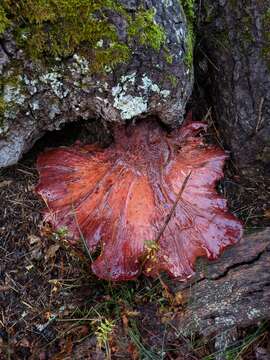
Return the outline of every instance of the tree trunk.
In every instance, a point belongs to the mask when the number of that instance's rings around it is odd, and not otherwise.
[[[201,269],[198,273],[197,278],[191,282],[176,287],[176,291],[180,291],[183,299],[184,310],[175,320],[175,324],[181,334],[188,336],[198,333],[204,336],[212,336],[220,334],[226,330],[236,327],[240,328],[252,325],[258,321],[270,319],[270,273],[269,269],[270,259],[270,227],[263,231],[255,233],[251,235],[246,235],[239,244],[227,250],[219,260],[212,262],[208,262],[204,261]]]
[[[270,9],[268,0],[257,1],[251,0],[244,1],[204,0],[202,8],[203,18],[199,32],[202,36],[201,45],[208,60],[210,79],[208,83],[207,92],[210,96],[210,101],[213,105],[219,129],[233,155],[235,163],[244,176],[249,177],[255,180],[263,176],[265,181],[269,178],[270,162],[270,37]]]

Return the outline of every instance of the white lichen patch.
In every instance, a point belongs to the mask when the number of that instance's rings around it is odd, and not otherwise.
[[[6,133],[8,131],[9,127],[6,121],[4,120],[6,119],[1,119],[1,116],[0,118],[0,122],[1,120],[0,125],[0,135],[2,135]]]
[[[179,27],[175,30],[175,33],[178,43],[181,43],[185,38],[185,32],[184,30],[181,26]]]
[[[173,6],[173,1],[171,0],[163,0],[162,3],[163,3],[165,7],[169,7]]]
[[[253,308],[249,310],[248,309],[247,314],[248,318],[251,320],[258,318],[261,314],[260,310],[256,309],[257,308]]]
[[[136,80],[136,72],[133,72],[133,73],[126,75],[121,76],[121,84],[123,84],[124,91],[125,90],[127,90],[127,86],[132,85],[134,85]]]
[[[68,95],[69,91],[67,88],[66,90],[62,81],[62,76],[60,73],[53,71],[54,72],[49,72],[42,75],[39,78],[40,81],[50,86],[51,89],[56,96],[61,99],[66,97]]]
[[[96,44],[96,48],[103,48],[104,43],[103,39],[100,39]]]
[[[26,95],[24,94],[21,86],[20,83],[16,83],[18,84],[6,84],[4,85],[2,98],[4,103],[5,103],[5,109],[3,114],[3,118],[6,119],[15,119],[16,116],[19,110],[19,107],[23,105],[24,104],[26,99]],[[3,126],[0,127],[2,127],[2,131],[7,130],[7,125]],[[19,76],[17,81],[21,82],[21,77]]]
[[[223,316],[219,317],[215,317],[215,324],[218,325],[229,326],[227,327],[235,325],[236,322],[234,317],[233,316],[229,317],[231,316],[225,317],[226,316]]]
[[[116,85],[116,86],[112,88],[112,95],[113,97],[118,96],[121,92],[123,90],[121,85],[119,84]]]
[[[166,89],[161,90],[159,86],[155,83],[145,74],[144,74],[141,80],[142,82],[142,86],[141,84],[138,88],[142,90],[145,93],[143,94],[148,94],[149,92],[153,92],[158,94],[165,98],[167,98],[170,94],[170,90],[164,90]]]
[[[109,86],[107,82],[102,82],[98,80],[99,81],[96,81],[97,92],[98,91],[100,93],[107,92],[109,90]]]
[[[130,119],[143,113],[147,111],[147,101],[141,97],[134,96],[130,95],[126,95],[120,94],[120,96],[115,98],[114,105],[114,107],[121,111],[121,118],[125,120]]]
[[[125,92],[129,90],[135,85],[136,77],[136,72],[134,72],[131,74],[121,76],[120,81],[116,86],[112,88],[112,95],[115,96],[119,95],[121,92]]]
[[[105,72],[108,73],[112,73],[113,71],[111,67],[107,65],[105,65],[104,68]]]
[[[52,121],[57,115],[59,115],[61,112],[57,104],[52,104],[50,109],[49,112],[49,117]]]
[[[134,96],[126,92],[133,90],[134,92],[134,87],[136,80],[136,72],[126,75],[122,76],[119,83],[114,87],[112,89],[112,95],[114,98],[114,107],[120,111],[122,120],[127,120],[139,115],[147,111],[147,99],[142,96]]]
[[[32,110],[34,111],[39,110],[40,106],[39,105],[39,101],[37,100],[35,101],[33,101],[30,105]]]
[[[24,75],[23,77],[23,81],[25,85],[27,88],[28,92],[32,95],[34,95],[38,90],[37,91],[38,80],[36,79],[30,79],[26,76],[28,75]]]
[[[153,81],[144,74],[142,78],[142,85],[139,86],[140,90],[141,89],[146,93],[150,91],[156,92],[160,92],[160,89],[158,85],[152,82]]]
[[[4,87],[3,96],[4,102],[8,104],[9,103],[20,105],[21,105],[24,103],[26,96],[22,93],[21,86],[19,85],[14,85],[6,84]]]
[[[85,75],[89,73],[89,61],[85,58],[77,54],[74,54],[73,57],[73,61],[72,65],[69,66],[69,68],[73,75],[75,72],[76,74]]]
[[[151,93],[155,93],[164,98],[168,97],[170,94],[170,90],[161,90],[159,86],[155,83],[145,74],[143,76],[140,81],[141,85],[136,86],[136,72],[121,76],[120,81],[116,86],[112,88],[112,95],[114,98],[114,107],[121,111],[121,118],[125,120],[130,119],[135,116],[137,116],[147,111],[148,105],[148,99]],[[132,95],[136,92],[136,96]]]
[[[165,98],[167,98],[170,94],[170,90],[161,90],[160,93],[161,96]]]

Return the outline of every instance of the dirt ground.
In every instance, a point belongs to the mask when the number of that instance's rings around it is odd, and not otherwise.
[[[80,134],[78,125],[71,125],[69,129],[47,135],[33,148],[17,166],[2,170],[0,177],[0,252],[1,256],[0,271],[0,359],[37,359],[41,360],[84,359],[169,359],[266,359],[270,357],[257,357],[260,352],[268,354],[270,338],[268,324],[254,324],[253,328],[241,330],[241,338],[236,340],[224,355],[214,353],[214,345],[212,339],[184,338],[179,336],[168,320],[168,314],[174,314],[183,310],[168,294],[160,281],[141,277],[138,281],[116,284],[98,280],[90,271],[89,260],[82,248],[72,248],[65,240],[65,233],[54,232],[42,222],[42,209],[44,205],[34,191],[38,178],[35,166],[37,154],[45,147],[72,143],[77,139],[70,134]],[[255,183],[250,179],[240,180],[233,165],[230,161],[226,168],[226,176],[220,184],[219,189],[229,201],[230,208],[238,216],[243,219],[246,229],[264,227],[269,224],[269,200],[266,185]],[[211,116],[206,116],[211,126],[207,137],[219,142],[218,132],[212,124]],[[103,139],[106,144],[109,140],[109,136],[104,135]],[[88,142],[92,135],[90,130]]]

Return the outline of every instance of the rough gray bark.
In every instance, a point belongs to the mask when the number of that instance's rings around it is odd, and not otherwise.
[[[10,32],[6,32],[3,36],[0,43],[0,79],[4,83],[2,97],[5,103],[5,109],[0,130],[0,168],[16,163],[27,150],[47,131],[58,129],[61,124],[82,119],[97,118],[104,121],[123,122],[137,116],[156,115],[166,124],[175,125],[181,123],[185,109],[186,103],[192,91],[193,71],[185,60],[188,51],[187,38],[188,27],[182,7],[178,0],[165,1],[128,1],[122,0],[121,2],[131,14],[135,14],[137,10],[142,8],[155,10],[155,22],[161,26],[166,36],[164,47],[157,51],[149,46],[143,46],[133,40],[132,55],[129,61],[99,75],[91,73],[89,60],[75,53],[72,58],[58,61],[50,68],[29,60],[23,50],[17,47]],[[125,42],[128,38],[125,21],[118,15],[112,15],[111,23],[115,25],[120,40]],[[17,73],[19,68],[16,85],[7,83],[6,78]]]
[[[204,0],[200,15],[202,19],[199,33],[202,37],[200,46],[207,55],[210,77],[207,89],[208,94],[215,110],[217,123],[222,136],[231,150],[236,164],[241,171],[243,175],[258,179],[261,174],[265,179],[269,176],[270,162],[270,37],[270,9],[268,0],[257,1],[251,0],[244,1]]]
[[[195,281],[180,285],[177,289],[180,291],[184,301],[183,312],[175,319],[175,324],[181,334],[188,336],[198,333],[204,336],[210,336],[219,335],[223,332],[236,327],[244,327],[252,325],[258,321],[270,319],[270,235],[270,227],[263,231],[255,233],[251,235],[246,235],[239,244],[227,250],[220,259],[214,262],[205,262]]]

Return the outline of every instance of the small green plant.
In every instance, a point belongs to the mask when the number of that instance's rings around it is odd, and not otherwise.
[[[97,338],[98,346],[101,348],[105,348],[107,358],[110,358],[110,350],[109,341],[112,334],[115,326],[115,322],[112,320],[106,319],[102,319],[102,318],[98,320],[99,322],[96,329],[95,334]]]
[[[69,233],[68,229],[65,227],[61,227],[57,229],[56,229],[53,234],[54,238],[57,240],[63,239],[67,237]]]
[[[136,347],[140,353],[141,359],[156,360],[161,360],[165,357],[162,355],[164,355],[163,351],[159,354],[158,354],[143,344],[140,332],[136,323],[137,322],[133,320],[129,322],[131,325],[128,331],[128,334],[132,342]]]
[[[145,254],[142,263],[143,264],[148,260],[153,261],[151,262],[156,263],[158,260],[156,255],[159,249],[159,246],[157,242],[153,240],[147,240],[144,242],[145,246]],[[147,269],[146,267],[146,272],[151,272],[153,268],[149,267]]]

